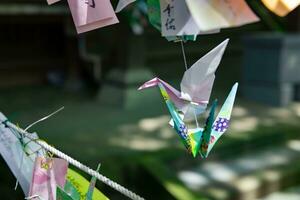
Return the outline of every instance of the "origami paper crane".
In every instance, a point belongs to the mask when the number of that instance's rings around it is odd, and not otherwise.
[[[228,43],[228,38],[200,59],[191,67],[185,72],[181,82],[181,92],[180,92],[167,83],[157,77],[143,84],[138,90],[140,90],[156,86],[160,84],[164,85],[165,88],[172,101],[178,110],[183,113],[183,120],[189,120],[195,117],[195,115],[199,115],[204,112],[208,104],[212,89],[215,77],[215,72],[221,60]]]
[[[189,129],[182,119],[174,106],[173,102],[172,102],[168,92],[164,85],[160,83],[158,83],[159,88],[165,102],[170,113],[174,123],[173,127],[176,131],[184,145],[191,154],[195,157],[200,154],[202,158],[206,158],[213,147],[217,141],[225,132],[228,128],[232,110],[238,86],[238,82],[233,86],[231,90],[216,119],[214,121],[214,115],[217,104],[215,100],[211,108],[210,113],[204,128]]]
[[[300,5],[300,0],[262,0],[262,1],[266,7],[274,13],[278,15],[279,16],[283,17],[290,13],[292,11]]]

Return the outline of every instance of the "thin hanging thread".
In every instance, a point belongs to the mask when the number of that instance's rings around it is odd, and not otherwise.
[[[187,62],[186,55],[184,47],[184,44],[182,40],[180,41],[181,45],[181,47],[184,63],[186,71],[187,70],[188,70]],[[197,117],[196,111],[194,108],[193,112],[194,110],[194,116],[197,128],[199,128],[199,125]]]
[[[22,135],[24,137],[26,137],[42,147],[43,148],[61,158],[65,160],[69,163],[88,174],[95,177],[102,182],[126,196],[134,200],[144,200],[144,198],[143,198],[138,195],[106,177],[98,172],[92,169],[78,161],[69,156],[43,141],[41,140],[36,140],[32,135],[32,134],[18,127],[12,123],[8,121],[3,121],[2,123],[6,126],[16,131]]]
[[[188,70],[187,62],[186,57],[184,46],[182,39],[181,42],[181,47],[184,61],[185,69]]]
[[[196,123],[196,127],[199,128],[198,119],[197,118],[196,109],[194,109],[194,115]]]
[[[29,129],[35,125],[47,119],[56,114],[65,108],[63,107],[61,107],[61,108],[46,116],[36,121],[28,126],[23,130],[28,131],[28,129]]]

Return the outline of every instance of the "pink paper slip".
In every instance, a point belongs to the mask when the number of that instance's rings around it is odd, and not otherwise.
[[[65,184],[67,171],[68,167],[68,164],[66,160],[56,158],[52,159],[41,157],[37,157],[35,161],[35,164],[33,172],[32,180],[30,188],[29,197],[35,196],[39,196],[36,199],[56,200],[56,189],[58,185],[62,188],[63,188]]]
[[[61,0],[47,0],[48,5],[50,5],[60,1]]]
[[[86,32],[92,30],[106,26],[114,24],[119,22],[116,15],[110,2],[110,0],[68,0],[68,3],[72,14],[73,20],[76,26],[77,32],[80,33]]]

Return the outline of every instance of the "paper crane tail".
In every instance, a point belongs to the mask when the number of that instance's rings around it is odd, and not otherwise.
[[[210,138],[208,147],[206,151],[205,152],[205,157],[207,157],[209,153],[215,144],[218,140],[226,131],[229,127],[229,124],[233,107],[237,91],[238,87],[238,83],[235,83],[230,92],[220,111],[213,124],[211,132],[211,136]]]

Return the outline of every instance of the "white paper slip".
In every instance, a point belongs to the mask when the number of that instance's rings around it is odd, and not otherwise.
[[[259,19],[253,12],[244,0],[186,0],[186,2],[190,11],[198,26],[201,31],[207,31],[217,29],[233,27],[241,26],[246,24],[253,23],[259,21]]]

